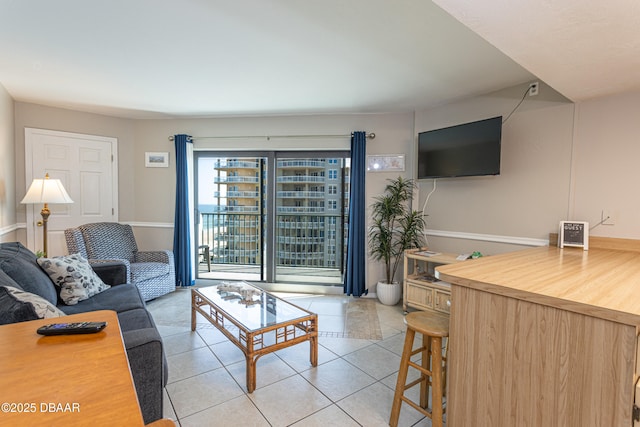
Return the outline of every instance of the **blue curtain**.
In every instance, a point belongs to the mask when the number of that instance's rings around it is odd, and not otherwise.
[[[366,170],[366,133],[362,131],[352,133],[351,144],[351,178],[349,209],[348,237],[347,260],[344,291],[347,295],[360,296],[368,292],[365,288],[366,238],[365,174]]]
[[[174,136],[176,159],[176,196],[173,250],[174,254],[176,281],[176,286],[189,286],[193,285],[190,257],[191,244],[190,239],[189,184],[188,155],[188,148],[187,144],[191,143],[191,138],[187,135],[179,134]]]

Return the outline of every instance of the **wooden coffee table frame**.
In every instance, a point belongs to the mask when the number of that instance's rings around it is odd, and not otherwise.
[[[317,366],[318,356],[318,331],[317,314],[311,312],[274,296],[266,292],[265,293],[279,301],[283,301],[309,314],[289,321],[277,323],[266,327],[250,330],[200,292],[199,288],[195,288],[191,291],[192,303],[191,330],[196,331],[196,313],[199,313],[220,331],[245,354],[246,364],[246,386],[249,394],[256,389],[256,362],[263,355],[306,341],[310,341],[310,362],[312,366]],[[269,344],[265,338],[265,334],[274,334],[275,342]],[[236,328],[229,328],[230,324]]]

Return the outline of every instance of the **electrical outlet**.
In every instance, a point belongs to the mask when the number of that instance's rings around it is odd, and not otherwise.
[[[613,211],[607,210],[606,209],[601,211],[601,224],[604,225],[615,225],[614,216],[612,212]]]
[[[532,82],[534,83],[530,83],[529,90],[529,96],[534,96],[538,95],[539,91],[539,83],[537,82]]]

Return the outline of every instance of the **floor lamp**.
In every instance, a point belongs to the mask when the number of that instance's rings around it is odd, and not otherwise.
[[[50,179],[47,173],[44,179],[34,179],[25,196],[21,202],[23,204],[44,204],[41,212],[42,220],[41,224],[43,228],[43,254],[47,257],[47,225],[50,214],[48,204],[63,204],[74,203],[70,197],[59,179]]]

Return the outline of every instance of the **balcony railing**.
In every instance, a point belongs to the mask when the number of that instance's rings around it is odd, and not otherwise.
[[[277,211],[280,215],[280,213],[324,213],[326,209],[325,207],[307,207],[303,206],[285,207],[281,206],[277,207]]]
[[[283,236],[279,235],[277,238],[277,243],[294,245],[298,245],[302,244],[307,245],[312,245],[321,244],[325,242],[326,238],[318,236],[316,237],[310,237],[288,236]]]
[[[336,259],[342,259],[346,250],[346,238],[340,239],[335,236],[344,236],[339,232],[344,222],[339,216],[299,214],[293,215],[278,214],[276,219],[275,242],[275,258],[277,266],[288,266],[336,269]],[[217,264],[225,264],[260,266],[263,262],[263,241],[262,236],[266,234],[261,226],[264,222],[258,211],[241,213],[231,211],[229,208],[251,208],[253,207],[227,207],[226,212],[201,213],[199,244],[209,246],[212,268]]]
[[[277,258],[281,260],[303,261],[303,260],[307,259],[311,260],[312,259],[316,260],[325,258],[325,252],[310,252],[304,253],[289,251],[277,251]],[[282,265],[289,265],[289,263],[282,263]],[[296,262],[297,265],[300,265],[299,262]],[[311,265],[316,265],[315,263]]]
[[[325,226],[324,217],[319,217],[322,219],[319,221],[296,221],[284,219],[278,220],[277,227],[281,229],[308,229],[306,230],[315,229],[323,229]]]
[[[257,206],[226,206],[226,211],[229,212],[259,212],[259,207]]]
[[[259,167],[258,161],[236,160],[217,160],[214,164],[214,168],[219,169],[232,169],[245,168],[254,169]]]
[[[225,191],[227,192],[219,191],[214,191],[214,197],[240,198],[250,198],[252,199],[260,197],[260,192],[256,191]]]
[[[214,183],[259,183],[259,178],[254,176],[215,176],[214,179]]]
[[[319,191],[278,191],[276,194],[278,198],[290,198],[307,199],[312,198],[323,199],[327,196],[325,192]]]
[[[301,175],[294,175],[290,176],[278,176],[276,179],[277,183],[307,183],[311,182],[314,183],[321,182],[325,182],[326,178],[323,176]]]
[[[326,160],[322,159],[315,160],[281,160],[277,162],[277,167],[282,169],[283,168],[324,168],[326,165]]]

